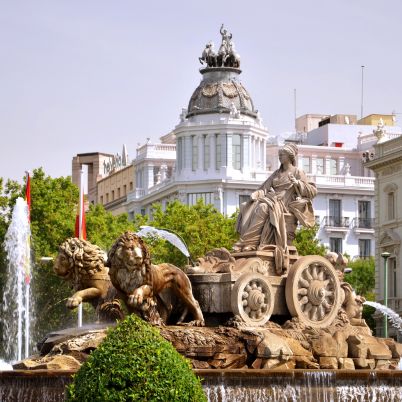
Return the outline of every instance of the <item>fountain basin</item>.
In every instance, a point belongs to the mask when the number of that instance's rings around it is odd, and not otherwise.
[[[215,370],[194,370],[196,374],[203,378],[203,388],[210,402],[239,401],[301,401],[391,401],[402,401],[402,371],[392,370],[377,371],[369,370],[288,370],[251,370],[247,369],[229,370],[213,369]],[[74,371],[28,370],[0,371],[0,400],[9,402],[20,401],[31,402],[36,401],[55,402],[64,401],[65,386],[71,382]]]

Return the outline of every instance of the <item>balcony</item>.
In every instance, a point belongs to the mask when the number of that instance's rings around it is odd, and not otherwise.
[[[350,222],[350,218],[348,217],[332,216],[325,216],[323,222],[326,233],[339,233],[344,234],[349,230]]]
[[[355,233],[360,234],[374,234],[374,230],[375,220],[374,218],[354,218],[352,222],[352,227]]]

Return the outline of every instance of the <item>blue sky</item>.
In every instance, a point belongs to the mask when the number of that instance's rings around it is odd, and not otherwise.
[[[149,137],[154,141],[178,124],[181,108],[186,106],[200,79],[198,58],[208,40],[220,43],[219,28],[222,22],[232,34],[242,61],[242,80],[270,132],[275,135],[292,129],[294,112],[293,89],[297,88],[297,114],[314,113],[350,113],[360,115],[361,65],[365,65],[364,114],[402,112],[402,63],[401,40],[402,2],[362,0],[314,1],[174,1],[56,1],[52,0],[18,1],[1,0],[0,5],[0,130],[2,142],[0,164],[0,177],[21,180],[25,170],[41,166],[53,177],[71,175],[71,160],[74,154],[94,151],[120,153],[123,142],[127,145],[130,158],[134,158],[136,145]]]

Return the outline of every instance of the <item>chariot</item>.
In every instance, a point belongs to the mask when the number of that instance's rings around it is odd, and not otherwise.
[[[201,264],[198,269],[188,273],[193,289],[193,293],[206,317],[211,313],[231,313],[248,326],[262,326],[268,322],[272,315],[277,316],[298,317],[301,323],[317,328],[321,328],[329,326],[335,318],[341,305],[343,297],[337,270],[326,258],[314,255],[304,256],[298,256],[295,247],[289,246],[286,255],[279,255],[276,246],[268,246],[267,250],[231,253],[223,249],[217,250],[209,256],[215,258],[215,266],[208,265],[209,273]],[[222,259],[223,250],[229,253]]]

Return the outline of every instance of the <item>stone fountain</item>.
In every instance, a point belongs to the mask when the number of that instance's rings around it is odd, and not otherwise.
[[[105,262],[102,250],[84,240],[68,239],[62,244],[54,266],[55,273],[73,284],[74,292],[67,302],[67,307],[74,308],[83,301],[94,304],[100,324],[94,326],[51,333],[38,344],[39,353],[14,365],[15,372],[0,375],[0,400],[12,389],[1,384],[20,383],[28,371],[30,381],[49,383],[56,377],[59,384],[47,400],[61,400],[63,386],[105,337],[107,327],[124,315],[123,303],[128,313],[137,314],[160,329],[161,335],[175,346],[178,352],[189,358],[195,371],[205,379],[204,387],[210,401],[238,400],[346,400],[352,396],[359,399],[402,400],[402,373],[397,370],[402,354],[402,345],[391,339],[375,338],[362,317],[363,299],[342,279],[348,259],[331,252],[326,256],[299,256],[292,243],[297,224],[310,226],[315,222],[310,200],[317,194],[314,184],[308,182],[303,172],[295,167],[297,146],[285,145],[279,155],[281,165],[241,207],[237,227],[241,238],[230,251],[223,248],[212,250],[187,269],[187,273],[170,264],[153,265],[147,245],[136,233],[126,232],[115,241]]]

